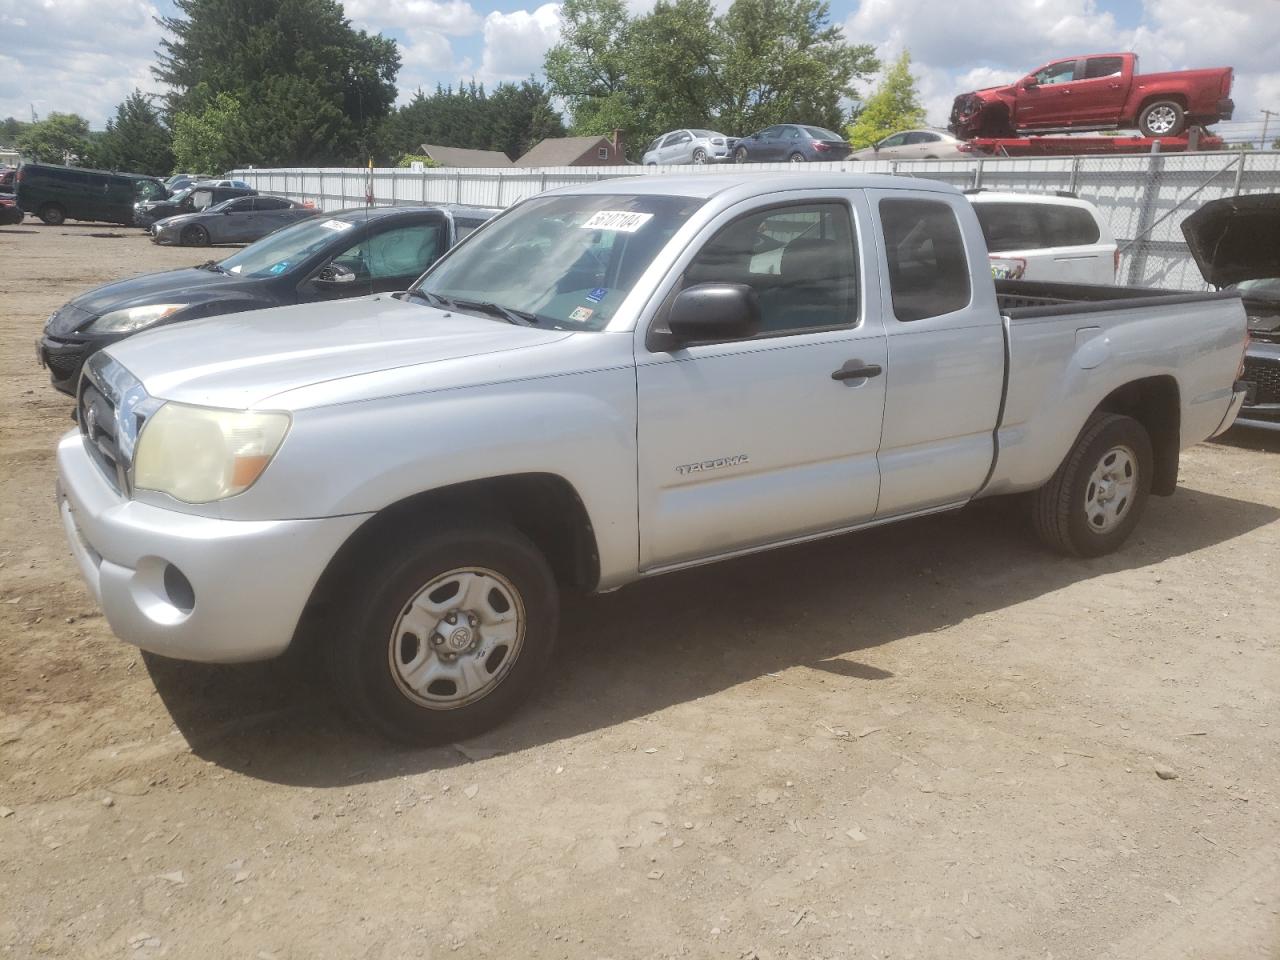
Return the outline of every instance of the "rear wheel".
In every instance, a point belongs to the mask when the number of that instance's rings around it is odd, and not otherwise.
[[[797,151],[790,154],[787,160],[791,163],[802,163],[806,161],[806,159],[803,154]]]
[[[1145,106],[1139,115],[1138,124],[1141,133],[1147,137],[1157,137],[1176,136],[1182,132],[1185,126],[1185,114],[1181,105],[1175,101],[1154,101]]]
[[[406,534],[398,544],[382,545],[351,589],[340,629],[329,639],[328,658],[331,680],[348,712],[368,727],[391,738],[423,746],[473,737],[507,718],[536,687],[554,648],[558,621],[558,593],[551,570],[541,553],[518,531],[501,525],[461,525]]]
[[[1064,553],[1082,557],[1097,557],[1117,550],[1130,535],[1146,505],[1152,481],[1153,455],[1150,438],[1145,428],[1132,417],[1104,413],[1091,420],[1054,476],[1034,495],[1033,517],[1038,535],[1047,544]]]
[[[182,245],[193,246],[207,246],[211,242],[207,229],[199,225],[190,225],[182,230],[180,237],[180,241]]]
[[[62,206],[56,203],[47,203],[40,207],[37,215],[45,224],[54,226],[61,225],[65,222],[65,212]]]

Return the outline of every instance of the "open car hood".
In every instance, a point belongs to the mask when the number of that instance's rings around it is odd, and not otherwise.
[[[1280,194],[1258,194],[1232,197],[1208,202],[1184,220],[1181,228],[1191,253],[1206,281],[1219,288],[1244,281],[1280,277]]]

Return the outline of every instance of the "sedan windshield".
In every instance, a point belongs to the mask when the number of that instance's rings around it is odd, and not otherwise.
[[[220,267],[228,273],[248,277],[263,277],[279,275],[307,260],[331,242],[336,234],[346,233],[355,226],[347,220],[317,218],[305,220],[276,232],[246,247],[219,263]]]
[[[1235,288],[1244,298],[1271,302],[1280,303],[1280,278],[1264,278],[1240,282]]]
[[[540,196],[525,202],[487,225],[428,272],[412,290],[437,305],[508,318],[515,316],[539,325],[576,330],[603,330],[642,273],[666,243],[703,201],[691,198],[647,195]]]

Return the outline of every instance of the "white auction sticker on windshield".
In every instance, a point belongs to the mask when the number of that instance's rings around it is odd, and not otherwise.
[[[631,233],[638,230],[653,217],[654,214],[625,211],[599,211],[594,214],[582,225],[582,229],[600,229]]]
[[[330,219],[322,223],[321,227],[335,231],[344,231],[351,228],[352,223]]]

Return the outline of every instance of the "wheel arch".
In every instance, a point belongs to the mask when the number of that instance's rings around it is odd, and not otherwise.
[[[554,473],[523,473],[467,481],[414,494],[388,505],[370,517],[338,549],[313,588],[294,636],[294,643],[314,633],[318,623],[326,619],[363,560],[382,538],[404,536],[407,530],[439,518],[452,520],[461,518],[498,519],[515,527],[542,551],[562,588],[590,593],[600,580],[600,563],[596,535],[584,503],[571,482]]]
[[[1112,413],[1131,417],[1141,423],[1151,438],[1154,462],[1154,472],[1151,493],[1163,496],[1172,495],[1176,491],[1181,443],[1181,408],[1180,391],[1176,378],[1166,374],[1131,381],[1109,393],[1092,413],[1090,419],[1100,413]]]
[[[1142,96],[1134,113],[1133,118],[1135,122],[1139,120],[1143,112],[1154,103],[1162,101],[1169,101],[1178,104],[1186,115],[1188,108],[1188,101],[1185,94],[1173,91],[1165,93],[1147,93]]]

